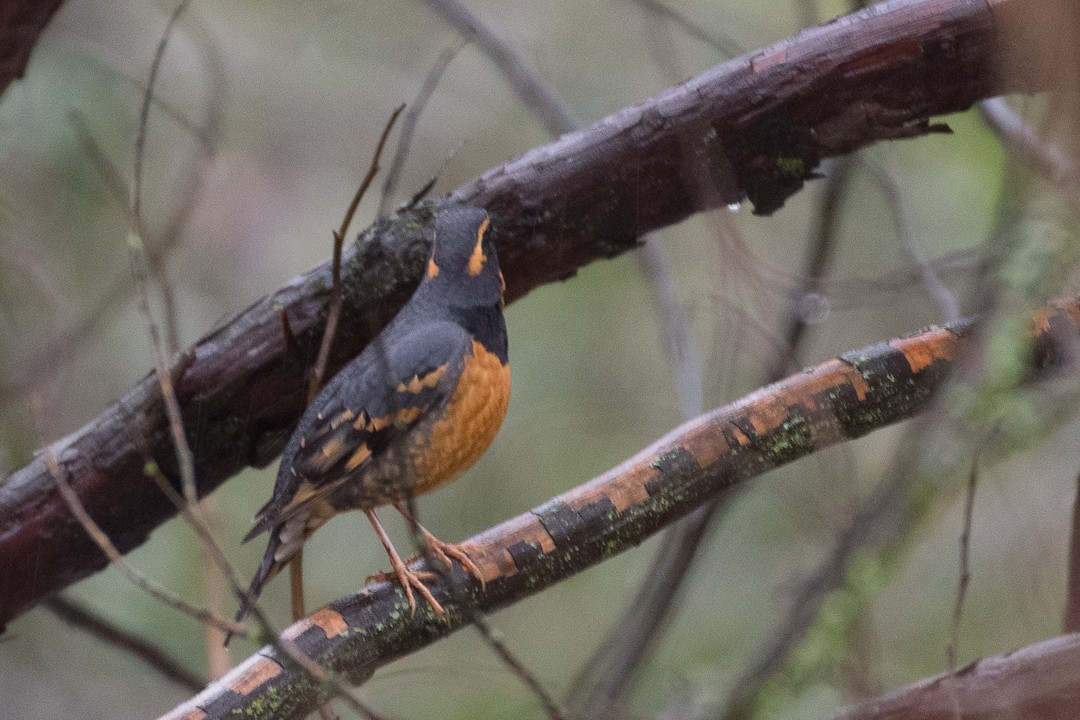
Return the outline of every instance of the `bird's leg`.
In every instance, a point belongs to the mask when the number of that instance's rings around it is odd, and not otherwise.
[[[460,565],[480,581],[483,589],[486,584],[479,568],[468,555],[469,552],[479,553],[482,549],[477,545],[468,543],[454,544],[441,541],[419,523],[415,519],[403,503],[398,502],[393,505],[405,518],[410,524],[414,524],[423,536],[429,551],[449,568],[453,568],[451,558],[458,560]]]
[[[373,509],[364,509],[365,514],[375,530],[390,559],[392,567],[392,573],[404,590],[412,612],[415,613],[416,604],[412,588],[415,587],[428,602],[437,614],[443,614],[444,610],[421,580],[420,574],[408,569],[406,565],[401,559],[377,517]],[[378,574],[375,578],[381,579],[388,578],[389,574]]]

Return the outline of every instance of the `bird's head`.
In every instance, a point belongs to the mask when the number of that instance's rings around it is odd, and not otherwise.
[[[504,285],[495,249],[490,237],[490,223],[487,213],[482,209],[466,206],[458,206],[442,210],[437,214],[432,252],[427,265],[423,283],[446,297],[447,302],[461,306],[486,306],[501,302]]]

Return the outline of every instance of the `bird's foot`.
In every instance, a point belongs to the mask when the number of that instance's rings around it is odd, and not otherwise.
[[[470,543],[463,543],[455,544],[441,541],[425,529],[421,528],[427,545],[426,551],[450,568],[452,568],[453,560],[457,560],[461,566],[480,581],[483,589],[487,584],[479,568],[469,556],[470,553],[477,554],[482,552],[481,546]]]
[[[399,558],[391,557],[392,570],[388,572],[380,572],[366,578],[365,582],[378,581],[396,582],[403,588],[412,613],[415,614],[416,604],[413,588],[418,591],[438,615],[446,613],[441,605],[434,597],[429,588],[425,585],[424,581],[437,579],[439,574],[428,571],[412,571]]]

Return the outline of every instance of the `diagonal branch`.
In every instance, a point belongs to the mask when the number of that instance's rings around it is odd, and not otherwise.
[[[1075,671],[1080,662],[1080,635],[1072,634],[1044,641],[1007,654],[983,659],[965,666],[956,674],[948,673],[925,679],[875,698],[851,705],[835,716],[834,720],[954,720],[956,701],[964,708],[962,718],[974,720],[1006,720],[1017,718],[1044,720],[1074,720],[1080,701],[1080,686]]]
[[[431,590],[448,615],[439,617],[427,606],[412,616],[400,588],[385,582],[369,584],[362,592],[336,601],[283,632],[303,653],[343,677],[360,684],[385,664],[417,650],[465,626],[472,607],[486,613],[518,601],[639,543],[719,494],[765,472],[825,448],[887,426],[925,410],[963,352],[968,324],[959,322],[948,328],[935,328],[851,352],[800,373],[686,423],[624,463],[598,477],[466,541],[480,548],[470,555],[481,569],[482,581],[455,567],[452,593],[441,580]],[[189,702],[164,717],[170,720],[189,717],[223,718],[238,714],[277,719],[300,717],[326,696],[306,675],[291,671],[275,649],[268,646]],[[1032,364],[1037,372],[1062,362],[1062,344],[1080,335],[1080,297],[1054,303],[1034,314]],[[422,559],[413,567],[421,572],[427,569]]]
[[[881,140],[912,137],[945,129],[928,118],[968,108],[975,101],[1010,90],[1036,91],[1039,81],[1017,74],[1004,81],[993,70],[1002,38],[995,20],[1019,1],[945,0],[915,0],[886,3],[719,66],[678,87],[533,151],[459,188],[449,200],[483,206],[490,212],[511,301],[544,283],[569,277],[585,264],[635,248],[640,235],[717,205],[749,198],[760,213],[773,212],[813,174],[820,160]],[[193,453],[199,494],[205,494],[247,465],[264,465],[277,455],[303,407],[303,373],[310,364],[323,326],[330,283],[328,264],[294,280],[195,344],[174,363],[171,372]],[[122,553],[135,547],[176,510],[142,472],[151,460],[176,483],[177,469],[157,380],[149,375],[96,419],[52,448],[90,513]],[[40,457],[0,486],[0,626],[73,581],[104,567],[106,561],[68,511]],[[336,372],[396,312],[416,284],[427,252],[434,204],[420,206],[371,228],[344,255],[342,331],[327,371]],[[297,349],[288,353],[280,330],[283,311],[295,333]],[[702,193],[698,167],[715,183],[715,189]],[[695,153],[695,173],[686,174],[686,147]]]

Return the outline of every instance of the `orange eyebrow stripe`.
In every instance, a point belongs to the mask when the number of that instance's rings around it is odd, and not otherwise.
[[[467,271],[470,276],[476,276],[481,272],[487,259],[483,252],[482,245],[484,237],[490,225],[490,220],[486,217],[479,227],[477,233],[477,238],[475,246],[469,260]]]

